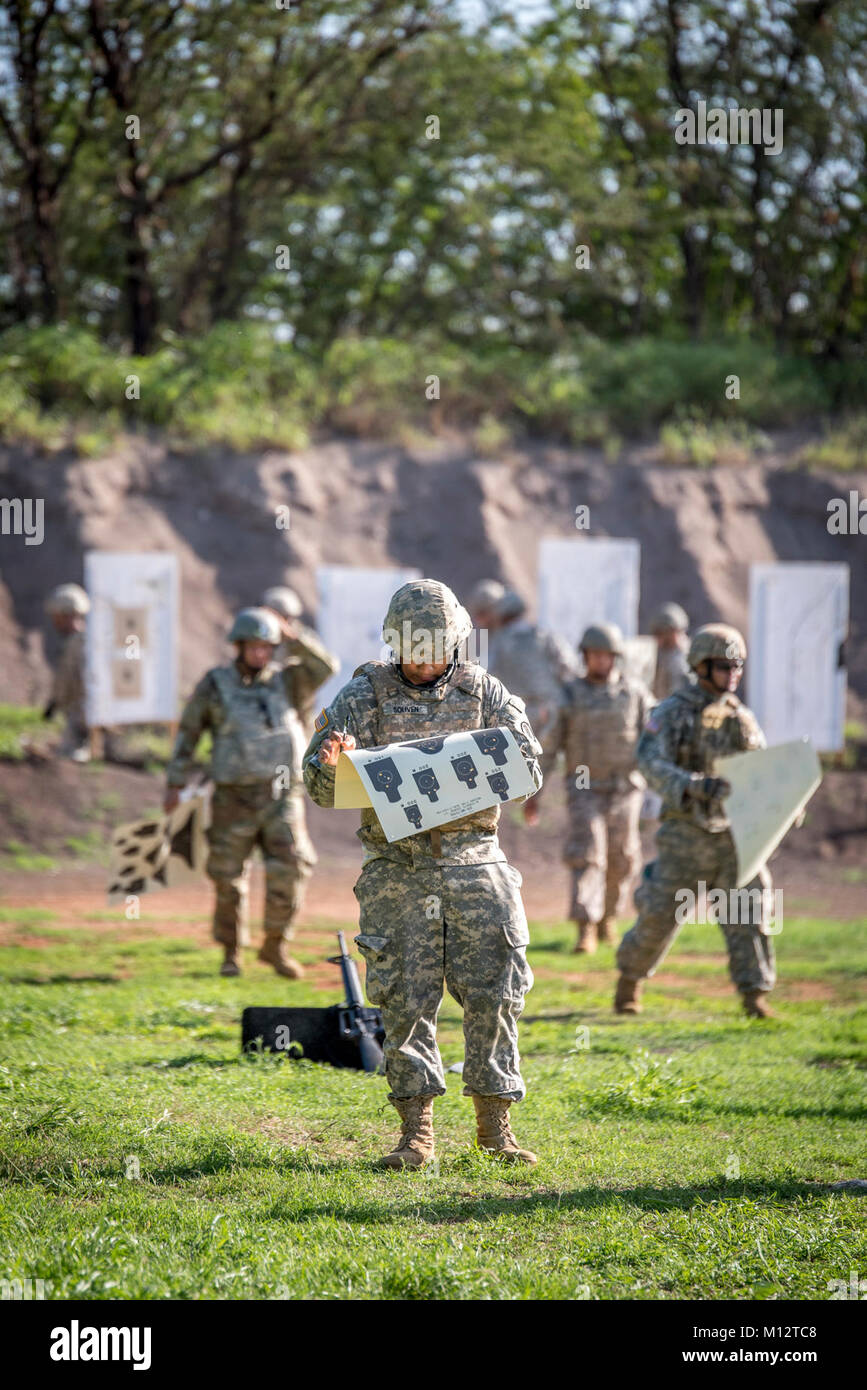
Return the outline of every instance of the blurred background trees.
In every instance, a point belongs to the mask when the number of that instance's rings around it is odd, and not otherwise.
[[[31,331],[59,325],[91,335],[111,351],[143,357],[203,340],[226,325],[260,325],[295,358],[321,364],[342,340],[423,343],[492,363],[520,350],[527,378],[602,342],[622,351],[632,340],[711,344],[749,337],[775,353],[807,358],[847,381],[846,364],[863,364],[865,339],[867,12],[861,0],[595,0],[585,10],[560,0],[529,10],[394,0],[285,0],[286,8],[237,0],[30,0],[0,5],[0,330],[18,353],[29,352]],[[771,156],[759,145],[679,145],[674,137],[677,110],[706,104],[783,110],[784,150]],[[233,352],[225,332],[213,340],[216,357]]]

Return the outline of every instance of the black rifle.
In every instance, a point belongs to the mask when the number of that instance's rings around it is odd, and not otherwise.
[[[343,1038],[352,1039],[358,1046],[364,1071],[372,1074],[382,1069],[384,1060],[382,1050],[377,1039],[377,1033],[381,1026],[379,1011],[365,1007],[356,965],[348,953],[343,932],[337,932],[341,955],[329,958],[329,962],[340,965],[346,997],[346,1001],[339,1014],[340,1033]]]

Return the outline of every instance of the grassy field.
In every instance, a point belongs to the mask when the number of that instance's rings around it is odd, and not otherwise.
[[[828,1281],[867,1275],[867,1242],[863,1198],[828,1184],[867,1175],[865,1146],[867,1018],[863,997],[864,923],[791,920],[777,943],[783,979],[775,1022],[746,1021],[727,988],[717,929],[686,927],[639,1020],[611,1015],[611,948],[589,961],[567,955],[568,926],[535,927],[531,960],[537,976],[521,1034],[529,1097],[514,1113],[519,1138],[541,1154],[537,1169],[517,1171],[494,1164],[472,1148],[471,1107],[455,1074],[437,1108],[439,1165],[424,1174],[379,1172],[373,1162],[396,1131],[383,1080],[276,1057],[239,1057],[239,1016],[246,1003],[334,1003],[339,990],[286,985],[252,961],[240,981],[216,977],[217,950],[189,937],[189,923],[155,936],[144,921],[112,927],[113,914],[98,914],[73,932],[53,925],[50,911],[0,912],[13,941],[2,953],[2,1085],[0,1277],[45,1280],[48,1298],[317,1299],[829,1299]],[[446,997],[440,1038],[447,1065],[462,1056],[459,1009]],[[332,950],[331,927],[306,931],[298,954],[313,962]]]

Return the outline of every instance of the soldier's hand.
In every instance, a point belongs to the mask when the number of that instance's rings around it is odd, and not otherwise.
[[[723,778],[705,777],[700,784],[700,797],[708,801],[729,796],[733,790],[730,782]]]
[[[336,765],[341,751],[350,751],[356,748],[356,742],[354,736],[350,734],[343,735],[339,733],[335,733],[323,741],[318,750],[318,759],[321,764],[332,766]]]
[[[177,788],[168,788],[163,801],[163,810],[165,814],[169,815],[176,809],[180,801],[180,790]]]
[[[530,799],[523,804],[523,817],[526,825],[531,827],[535,826],[539,823],[540,813],[537,805],[535,799]]]

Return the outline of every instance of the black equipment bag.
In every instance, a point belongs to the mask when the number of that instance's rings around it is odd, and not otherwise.
[[[358,1042],[341,1034],[341,1014],[346,1013],[345,1006],[334,1005],[326,1008],[304,1007],[247,1007],[242,1014],[242,1047],[244,1051],[265,1050],[271,1052],[283,1052],[295,1059],[303,1057],[310,1061],[327,1063],[340,1068],[363,1069]],[[379,1011],[370,1009],[376,1024],[376,1038],[381,1048],[386,1036]]]

